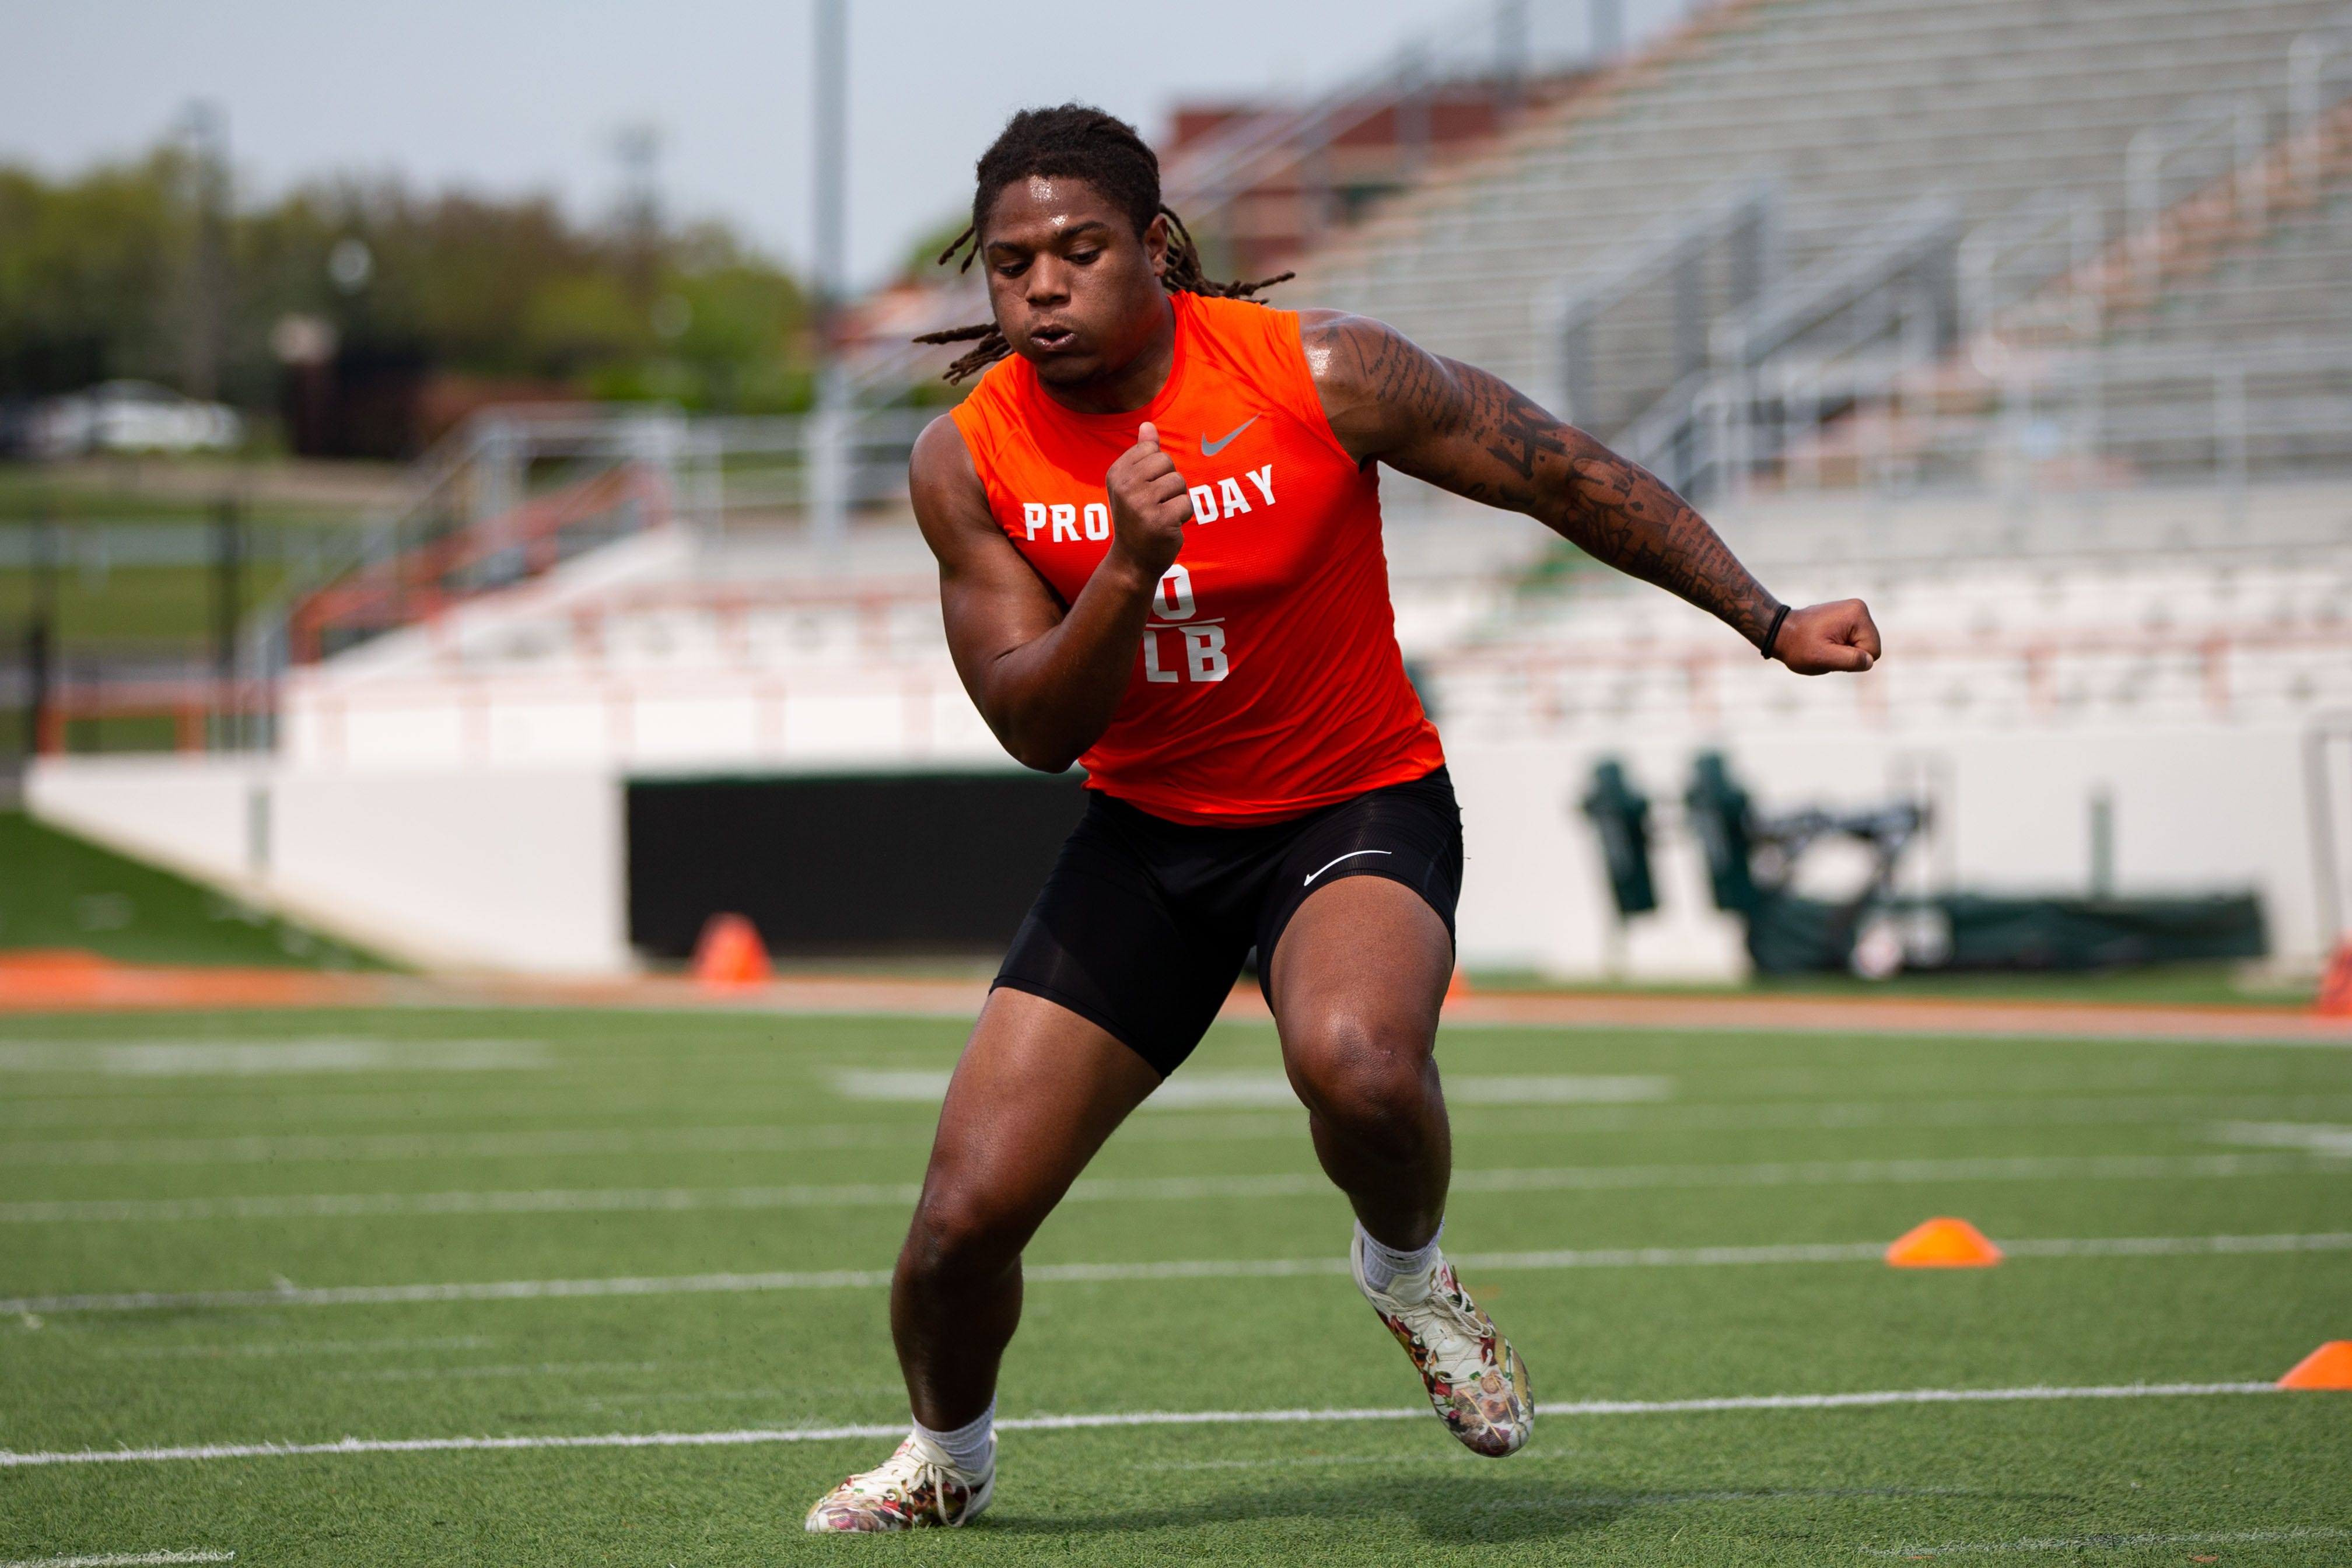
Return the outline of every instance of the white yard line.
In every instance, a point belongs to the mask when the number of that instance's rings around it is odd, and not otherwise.
[[[397,1383],[454,1381],[516,1377],[548,1378],[613,1373],[649,1373],[660,1371],[662,1363],[582,1363],[385,1369],[370,1372],[349,1372],[338,1374],[338,1381],[367,1383]]]
[[[903,1422],[808,1428],[742,1429],[715,1432],[370,1439],[349,1437],[328,1443],[251,1443],[47,1452],[0,1451],[0,1468],[320,1455],[609,1447],[631,1448],[731,1446],[902,1436]],[[2283,1392],[2268,1383],[2221,1383],[1900,1390],[1645,1401],[1584,1401],[1540,1405],[1539,1415],[1552,1417],[1698,1414],[1745,1411],[1827,1410],[1925,1405],[2277,1394]],[[1429,1419],[1427,1406],[1411,1408],[1111,1413],[1016,1417],[997,1421],[999,1432],[1070,1431],[1123,1427],[1307,1424]]]
[[[888,1285],[889,1269],[868,1269],[469,1282],[177,1292],[91,1293],[0,1300],[0,1316],[88,1311],[355,1305],[871,1289]],[[1464,1272],[1866,1262],[1883,1260],[1885,1242],[1741,1247],[1592,1249],[1458,1255],[1450,1260]],[[2003,1239],[2000,1244],[2011,1258],[2254,1255],[2352,1250],[2352,1232],[2271,1235],[2146,1237]],[[1298,1258],[1029,1265],[1023,1271],[1029,1283],[1146,1281],[1181,1279],[1262,1279],[1348,1274],[1349,1265],[1343,1256]]]
[[[1611,1104],[1660,1101],[1673,1097],[1675,1079],[1654,1075],[1557,1075],[1511,1076],[1455,1073],[1445,1077],[1445,1094],[1450,1102],[1462,1105]],[[1277,1069],[1251,1071],[1195,1071],[1168,1078],[1139,1108],[1145,1110],[1183,1110],[1205,1107],[1297,1107],[1300,1104],[1285,1073]],[[948,1069],[849,1069],[833,1073],[834,1092],[849,1100],[936,1104],[943,1099],[951,1075]]]
[[[241,1041],[173,1040],[142,1042],[0,1042],[0,1072],[98,1075],[119,1078],[239,1077],[331,1072],[465,1071],[545,1068],[555,1059],[544,1041],[506,1039],[399,1039],[355,1037]]]
[[[164,1551],[149,1552],[62,1556],[0,1563],[0,1568],[139,1568],[142,1565],[220,1563],[233,1562],[236,1552],[222,1551]]]
[[[1671,1021],[1653,1019],[1585,1020],[1474,1017],[1448,1012],[1442,1023],[1445,1032],[1485,1030],[1584,1034],[1604,1033],[1806,1037],[1828,1037],[1947,1041],[1969,1044],[2214,1047],[2352,1051],[2352,1034],[2324,1026],[2305,1032],[2264,1029],[2160,1030],[2068,1026],[2068,1020],[2012,1022],[1988,1019],[1948,1023],[1856,1021],[1828,1018],[1795,1023],[1740,1019]],[[2288,1013],[2281,1016],[2299,1025],[2303,1016]]]
[[[152,1223],[250,1219],[681,1211],[850,1206],[905,1206],[912,1204],[920,1188],[912,1183],[866,1185],[719,1189],[610,1189],[355,1194],[320,1194],[152,1200],[74,1200],[0,1204],[0,1224],[125,1222]]]
[[[0,1163],[79,1165],[231,1163],[523,1158],[656,1153],[781,1152],[929,1143],[932,1126],[916,1125],[624,1129],[558,1129],[511,1132],[258,1136],[205,1139],[106,1139],[47,1141],[0,1146]]]
[[[373,1355],[391,1351],[487,1349],[499,1342],[485,1336],[445,1336],[430,1338],[396,1338],[358,1342],[299,1342],[134,1347],[96,1352],[99,1360],[131,1360],[225,1359],[232,1357],[279,1357],[290,1355]]]
[[[2289,1010],[2258,1013],[2241,1023],[2226,1016],[2208,1020],[2202,1008],[2147,1009],[2125,1004],[2110,1011],[2094,1006],[1968,1003],[1891,1016],[1832,999],[1792,1017],[1775,1008],[1759,1017],[1748,998],[1731,996],[1693,1011],[1659,1013],[1637,996],[1624,1012],[1603,1006],[1563,1015],[1540,1007],[1514,1010],[1511,994],[1496,992],[1474,997],[1466,1006],[1447,1009],[1443,1024],[1447,1031],[1510,1031],[1522,1033],[1871,1037],[2007,1043],[2352,1049],[2352,1032]],[[803,999],[750,994],[737,999],[696,997],[691,1013],[780,1016],[803,1019],[974,1018],[981,1004],[978,990],[918,1005],[812,1005]],[[593,1004],[603,1016],[676,1016],[682,1009],[669,1001],[614,999]],[[436,998],[435,1005],[497,1013],[530,1010],[541,1004],[521,999],[452,996]],[[1253,997],[1243,1004],[1248,1012],[1219,1020],[1221,1028],[1271,1033],[1272,1025]]]
[[[930,1142],[933,1121],[720,1127],[587,1128],[449,1133],[68,1139],[0,1142],[0,1164],[70,1165],[331,1163],[673,1153],[792,1152],[921,1145]],[[2328,1115],[2352,1110],[2352,1095],[2167,1096],[2037,1100],[1902,1100],[1836,1102],[1795,1101],[1515,1105],[1455,1102],[1474,1132],[1532,1132],[2152,1124],[2179,1121],[2210,1126],[2216,1114]],[[1122,1142],[1176,1142],[1299,1139],[1303,1126],[1295,1115],[1263,1112],[1142,1119],[1126,1125],[1116,1137]],[[2265,1134],[2258,1142],[2306,1148],[2308,1140]]]
[[[593,1189],[265,1195],[173,1199],[36,1200],[0,1204],[0,1224],[177,1223],[227,1220],[908,1206],[918,1198],[919,1185],[901,1183],[717,1188]],[[1455,1171],[1451,1183],[1455,1194],[1801,1185],[1864,1185],[1954,1182],[2201,1179],[2251,1176],[2352,1173],[2352,1152],[2180,1156],[2032,1156],[1833,1162],[1784,1162],[1735,1165],[1635,1165]],[[1260,1175],[1087,1179],[1073,1184],[1065,1202],[1092,1202],[1338,1197],[1328,1178],[1315,1172]]]
[[[1861,1548],[1868,1555],[1895,1558],[1935,1558],[1951,1555],[2000,1553],[2017,1552],[2079,1552],[2105,1550],[2139,1550],[2184,1545],[2245,1544],[2352,1538],[2352,1530],[2329,1527],[2290,1527],[2272,1530],[2176,1533],[2118,1533],[2061,1538],[2030,1539],[1999,1542],[1969,1542],[1885,1548]]]
[[[2352,1126],[2280,1122],[2227,1122],[2215,1125],[2208,1133],[2214,1141],[2263,1146],[2299,1148],[2314,1153],[2352,1157]]]

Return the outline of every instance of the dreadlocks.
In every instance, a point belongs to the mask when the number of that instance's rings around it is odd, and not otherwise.
[[[1204,276],[1197,246],[1181,218],[1160,201],[1159,159],[1130,125],[1096,108],[1073,103],[1018,112],[977,163],[971,223],[938,258],[941,266],[961,255],[959,272],[967,271],[981,253],[980,231],[997,195],[1009,184],[1034,175],[1071,177],[1086,181],[1124,210],[1139,238],[1156,216],[1167,219],[1171,237],[1161,286],[1168,291],[1243,300],[1296,275],[1289,272],[1255,282],[1213,282]],[[994,321],[920,335],[913,341],[929,345],[972,342],[974,346],[948,367],[942,379],[958,384],[1009,354],[1010,345]]]

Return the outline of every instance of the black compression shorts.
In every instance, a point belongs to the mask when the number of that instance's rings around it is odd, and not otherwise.
[[[1269,1005],[1272,954],[1291,916],[1313,890],[1348,876],[1378,876],[1409,886],[1431,905],[1452,935],[1463,868],[1461,821],[1448,774],[1443,766],[1419,780],[1386,787],[1276,824],[1234,828],[1175,824],[1096,791],[1014,939],[994,984],[1039,995],[1098,1024],[1166,1076],[1191,1053],[1222,1006],[1252,948]]]

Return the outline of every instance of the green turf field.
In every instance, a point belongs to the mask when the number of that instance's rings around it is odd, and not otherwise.
[[[25,949],[81,949],[121,962],[160,964],[376,969],[383,962],[350,946],[222,896],[212,889],[32,819],[24,813],[0,810],[0,953]],[[10,1099],[11,1080],[0,1075],[0,1104]]]
[[[1472,972],[1474,989],[1487,994],[1618,991],[1645,994],[1724,995],[1736,993],[1839,996],[1858,999],[1956,999],[1968,1001],[2252,1007],[2305,1010],[2315,1001],[2318,976],[2234,962],[2192,961],[2089,971],[1906,972],[1883,979],[1866,979],[1843,971],[1751,976],[1742,981],[1714,984],[1609,983],[1580,981],[1564,988],[1558,980],[1526,972]]]
[[[1469,1285],[1521,1347],[1546,1409],[1528,1450],[1501,1463],[1466,1457],[1429,1415],[1008,1430],[995,1507],[975,1529],[894,1541],[807,1539],[798,1519],[821,1489],[887,1451],[884,1436],[777,1441],[780,1431],[903,1421],[882,1292],[934,1110],[922,1097],[961,1043],[949,1022],[714,1015],[402,1009],[385,1012],[0,1019],[0,1560],[234,1552],[236,1563],[753,1564],[787,1561],[1381,1563],[1865,1563],[1952,1548],[1967,1562],[2352,1563],[2352,1394],[2242,1392],[1675,1410],[1660,1403],[1863,1393],[2267,1383],[2323,1341],[2352,1337],[2352,1050],[2336,1047],[1461,1029],[1444,1039],[1461,1171],[1447,1239]],[[1279,1105],[1270,1030],[1227,1026],[1124,1132],[1032,1248],[1027,1323],[1006,1364],[1003,1416],[1413,1410],[1418,1382],[1336,1266],[1346,1209],[1316,1178],[1297,1110]],[[1966,1215],[2019,1253],[1988,1272],[1894,1271],[1870,1249],[1935,1214]],[[551,1437],[733,1432],[748,1442],[554,1448]],[[353,1451],[182,1458],[142,1449],[338,1442]],[[487,1437],[535,1446],[383,1451],[368,1443]],[[132,1450],[105,1463],[22,1462],[87,1450]],[[2143,1256],[2077,1245],[2119,1238],[2164,1241]],[[2211,1237],[2295,1238],[2217,1254]],[[1203,1263],[1189,1279],[1139,1266]]]

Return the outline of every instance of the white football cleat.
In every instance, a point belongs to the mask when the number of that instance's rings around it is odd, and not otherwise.
[[[979,1515],[992,1500],[994,1474],[994,1439],[992,1435],[988,1467],[978,1475],[959,1468],[943,1450],[919,1434],[911,1432],[887,1461],[875,1469],[851,1476],[817,1501],[806,1517],[803,1528],[810,1532],[859,1532],[893,1531],[929,1527],[962,1527]]]
[[[1482,1456],[1502,1458],[1519,1450],[1530,1434],[1535,1412],[1527,1370],[1515,1350],[1462,1289],[1441,1252],[1426,1276],[1427,1292],[1418,1300],[1403,1301],[1366,1283],[1360,1232],[1351,1245],[1351,1268],[1360,1289],[1412,1360],[1437,1415],[1464,1445]]]

